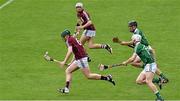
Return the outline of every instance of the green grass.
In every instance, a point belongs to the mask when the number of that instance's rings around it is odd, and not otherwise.
[[[155,97],[146,85],[140,86],[134,83],[141,70],[129,66],[126,68],[118,69],[118,68],[103,72],[98,71],[97,65],[100,63],[110,64],[120,62],[128,58],[132,54],[132,50],[126,47],[120,46],[112,43],[110,38],[117,36],[125,40],[129,40],[132,35],[128,32],[127,23],[128,21],[134,19],[139,22],[139,26],[145,33],[151,44],[156,50],[157,57],[159,65],[164,74],[167,75],[170,81],[161,91],[162,96],[166,99],[176,100],[180,99],[180,74],[179,76],[180,70],[179,64],[180,58],[180,50],[179,46],[180,40],[180,9],[180,0],[136,0],[138,1],[130,0],[83,0],[85,7],[90,14],[93,21],[97,29],[97,33],[95,41],[98,43],[108,43],[113,46],[114,52],[113,56],[109,54],[104,50],[87,50],[93,61],[89,64],[93,72],[104,74],[112,74],[118,85],[114,87],[111,84],[100,81],[94,81],[86,80],[80,71],[74,73],[73,81],[71,87],[71,92],[69,95],[65,95],[57,93],[56,89],[64,86],[65,76],[64,69],[60,69],[56,64],[45,62],[42,56],[47,49],[52,56],[60,60],[64,58],[66,51],[64,42],[60,40],[59,33],[67,28],[73,31],[76,20],[76,13],[74,7],[77,0],[16,0],[4,8],[0,10],[0,99],[4,100],[9,99],[15,99],[19,100],[24,99],[29,100],[40,99],[42,100],[47,99],[52,100],[61,99],[66,100],[73,99],[82,100],[86,99],[93,100],[118,100],[116,99],[125,100],[144,100],[146,99],[153,100]],[[6,0],[0,1],[0,5],[4,3]]]

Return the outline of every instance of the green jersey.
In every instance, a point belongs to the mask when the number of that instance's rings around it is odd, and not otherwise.
[[[137,43],[134,49],[135,53],[140,57],[144,64],[149,64],[155,62],[153,57],[150,53],[148,47],[143,44],[139,42],[140,43]]]
[[[141,36],[142,37],[141,42],[143,44],[146,46],[150,45],[149,44],[143,32],[140,30],[136,28],[136,29],[133,34],[137,34]]]

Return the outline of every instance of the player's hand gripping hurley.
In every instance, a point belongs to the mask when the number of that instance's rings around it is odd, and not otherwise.
[[[61,66],[61,61],[59,61],[55,59],[50,56],[49,57],[48,51],[46,51],[43,57],[45,57],[43,58],[47,61],[59,63]],[[66,66],[70,66],[68,64],[64,64]]]

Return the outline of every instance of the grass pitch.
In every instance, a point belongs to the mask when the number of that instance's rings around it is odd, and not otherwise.
[[[66,28],[70,29],[73,33],[76,20],[76,14],[74,6],[77,0],[14,0],[12,3],[0,10],[0,99],[3,100],[33,100],[37,99],[38,100],[68,100],[72,99],[79,100],[143,100],[154,100],[155,97],[146,85],[140,86],[135,84],[135,80],[141,70],[129,66],[126,68],[120,68],[112,69],[108,71],[100,72],[97,67],[99,63],[110,64],[120,62],[128,58],[132,53],[132,49],[115,44],[112,43],[111,38],[117,36],[125,40],[129,40],[132,34],[128,32],[127,23],[128,21],[134,19],[139,22],[139,27],[145,34],[153,48],[155,48],[159,67],[170,80],[168,84],[164,86],[160,92],[165,99],[171,100],[176,100],[180,99],[180,74],[179,62],[180,60],[180,23],[180,0],[138,0],[137,1],[131,0],[81,0],[84,4],[85,8],[89,12],[97,30],[97,33],[95,41],[98,43],[109,43],[113,48],[114,54],[110,55],[106,50],[87,50],[92,59],[90,67],[93,72],[104,74],[112,74],[117,84],[114,88],[111,84],[103,81],[91,81],[84,78],[80,71],[74,73],[73,81],[71,87],[71,91],[69,95],[59,94],[56,90],[58,87],[64,87],[65,81],[65,76],[64,69],[59,68],[56,64],[45,62],[42,56],[47,49],[51,55],[60,60],[64,58],[66,51],[64,42],[60,38],[59,33]],[[8,1],[6,0],[0,0],[0,5]]]

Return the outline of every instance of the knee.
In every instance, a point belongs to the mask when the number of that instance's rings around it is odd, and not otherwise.
[[[87,46],[91,49],[93,49],[95,47],[91,44],[90,44]]]
[[[148,84],[152,83],[152,80],[146,79],[146,84]]]
[[[142,85],[143,84],[143,80],[138,80],[137,78],[136,83],[137,84]]]
[[[90,74],[85,74],[85,76],[87,79],[91,79],[91,78]]]
[[[67,74],[71,73],[69,69],[66,69],[65,72]]]

